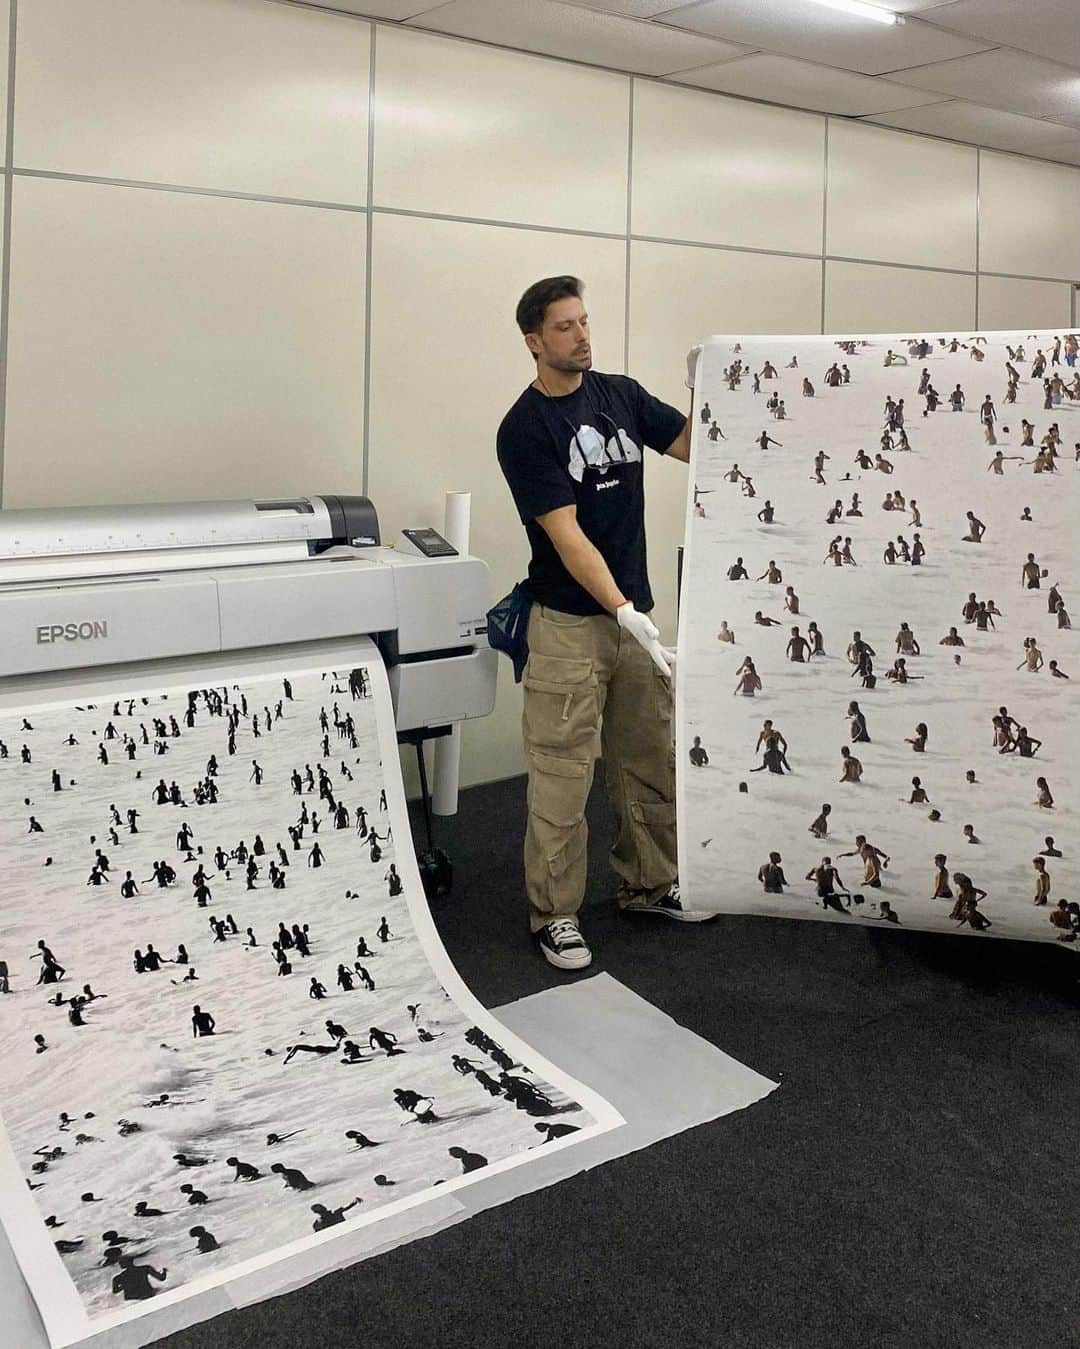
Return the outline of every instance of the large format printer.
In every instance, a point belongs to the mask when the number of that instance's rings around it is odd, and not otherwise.
[[[316,496],[292,500],[218,502],[0,511],[0,708],[86,695],[84,689],[122,679],[129,689],[165,681],[178,671],[219,675],[224,665],[252,672],[281,660],[333,666],[359,637],[373,638],[386,664],[399,740],[416,745],[427,812],[422,741],[447,734],[458,722],[488,714],[494,705],[497,655],[488,645],[485,614],[491,603],[489,571],[482,559],[459,554],[431,529],[405,530],[394,549],[381,544],[377,511],[365,497]]]

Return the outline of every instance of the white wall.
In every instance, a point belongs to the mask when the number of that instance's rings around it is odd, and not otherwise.
[[[360,491],[364,396],[365,223],[362,214],[230,197],[160,192],[62,179],[15,177],[13,191],[4,505],[15,506],[247,496],[288,496],[321,490]]]
[[[512,320],[517,297],[538,276],[571,271],[585,279],[599,369],[626,371],[681,408],[684,350],[707,333],[1065,325],[1080,272],[1079,170],[267,0],[0,0],[0,124],[12,113],[11,246],[3,260],[8,327],[0,499],[7,506],[370,490],[388,538],[409,523],[439,522],[446,489],[473,491],[474,549],[490,561],[496,595],[525,572],[525,539],[494,459],[494,429],[534,370]],[[675,549],[681,536],[686,470],[649,459],[650,564],[662,625],[673,633]],[[503,668],[496,715],[465,730],[464,781],[492,779],[520,772],[519,693]],[[6,91],[9,4],[17,15],[14,89]]]
[[[980,266],[987,271],[1048,278],[1077,279],[1080,274],[1080,231],[1076,230],[1080,211],[1080,171],[1069,167],[986,151],[980,154]]]
[[[984,331],[1000,330],[1017,326],[1017,315],[1023,315],[1022,326],[1034,329],[1048,329],[1064,327],[1072,322],[1072,287],[1069,283],[1026,280],[984,274],[979,280],[978,311],[977,327]]]
[[[829,122],[827,253],[840,258],[874,259],[918,266],[972,270],[976,268],[978,151],[972,148],[834,118]]]
[[[826,265],[825,290],[825,331],[850,334],[877,331],[914,333],[918,330],[974,329],[976,322],[976,280],[975,275],[829,260]]]
[[[629,98],[626,78],[606,72],[408,30],[379,28],[375,79],[375,207],[516,222],[557,229],[591,230],[622,234],[625,230],[627,178],[626,156]]]
[[[711,93],[635,80],[634,103],[632,232],[640,236],[730,245],[738,247],[821,254],[824,187],[824,119],[815,115],[719,97]]]

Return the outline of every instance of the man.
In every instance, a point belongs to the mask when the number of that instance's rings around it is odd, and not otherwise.
[[[850,911],[850,893],[844,885],[834,864],[829,856],[824,856],[820,864],[807,872],[805,879],[815,881],[817,897],[822,900],[823,907],[847,915]],[[837,888],[848,897],[848,908],[842,905],[837,894]]]
[[[583,970],[593,958],[577,922],[586,882],[588,828],[584,813],[596,757],[603,753],[608,791],[619,824],[610,859],[622,882],[617,900],[623,910],[698,922],[712,915],[685,910],[677,882],[671,653],[660,645],[658,630],[648,616],[653,600],[647,573],[644,521],[643,447],[689,462],[690,420],[625,376],[593,373],[589,324],[579,279],[565,276],[540,280],[523,293],[515,317],[536,367],[536,375],[498,428],[497,455],[532,548],[528,582],[533,602],[527,633],[530,656],[524,672],[523,730],[529,777],[524,863],[530,925],[548,962],[560,969]]]
[[[156,1270],[152,1265],[137,1265],[135,1255],[123,1254],[118,1257],[119,1272],[112,1279],[112,1293],[122,1296],[124,1300],[145,1300],[154,1296],[155,1291],[152,1286],[151,1278],[163,1283],[167,1277],[167,1269]]]

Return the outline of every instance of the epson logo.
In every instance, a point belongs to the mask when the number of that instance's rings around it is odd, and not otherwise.
[[[54,643],[60,641],[71,641],[94,640],[108,637],[108,626],[107,621],[94,620],[75,623],[39,625],[36,630],[37,644]]]

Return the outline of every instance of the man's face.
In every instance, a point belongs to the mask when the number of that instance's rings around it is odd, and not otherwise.
[[[582,372],[590,369],[592,363],[588,316],[580,299],[568,297],[549,304],[540,331],[526,335],[526,342],[531,352],[541,357],[551,368],[570,373]]]

